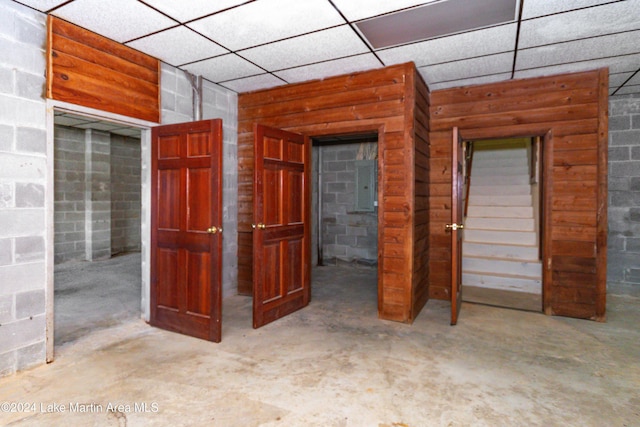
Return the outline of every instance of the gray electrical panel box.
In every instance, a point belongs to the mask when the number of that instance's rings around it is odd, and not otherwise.
[[[373,212],[375,211],[377,191],[377,160],[355,160],[355,182],[356,186],[355,201],[355,210],[362,212]]]

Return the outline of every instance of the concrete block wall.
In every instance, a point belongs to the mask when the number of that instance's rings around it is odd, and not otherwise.
[[[354,211],[355,203],[355,163],[361,143],[350,143],[319,147],[322,151],[322,207],[321,212],[323,261],[326,265],[340,261],[347,262],[354,262],[371,265],[377,263],[377,243],[378,238],[377,223],[377,212],[369,213],[358,212]]]
[[[9,0],[0,0],[0,370],[0,377],[45,362],[45,297],[46,275],[45,259],[46,235],[45,189],[47,185],[45,83],[44,73],[45,65],[46,24],[44,15]]]
[[[136,252],[141,250],[141,151],[140,139],[111,134],[111,141],[111,254],[129,252]]]
[[[640,295],[640,95],[626,95],[628,96],[612,97],[609,102],[609,130],[608,225],[608,264],[607,272],[608,292],[616,293]]]
[[[105,259],[116,253],[141,250],[141,230],[141,186],[140,139],[121,136],[98,131],[89,131],[57,125],[55,129],[54,147],[55,183],[54,227],[55,235],[54,260],[58,263],[74,260]]]
[[[78,129],[70,128],[63,126],[56,126],[54,142],[54,186],[55,196],[54,201],[55,239],[54,254],[55,264],[71,260],[84,260],[86,256],[85,229],[85,131]]]
[[[223,269],[222,273],[223,291],[223,296],[231,295],[237,292],[238,265],[237,260],[237,220],[238,216],[237,199],[238,192],[237,147],[238,122],[237,103],[237,94],[205,80],[203,84],[202,103],[202,113],[203,119],[221,118],[223,122],[223,216]]]
[[[223,122],[223,260],[222,278],[223,282],[223,296],[236,293],[237,287],[237,177],[237,94],[205,80],[204,79],[202,93],[202,119],[222,118]],[[169,65],[163,63],[161,68],[162,94],[162,124],[169,124],[193,121],[195,117],[193,105],[193,91],[190,79],[185,73]]]
[[[194,121],[193,102],[193,92],[190,80],[186,74],[174,67],[161,62],[161,124],[173,124]]]

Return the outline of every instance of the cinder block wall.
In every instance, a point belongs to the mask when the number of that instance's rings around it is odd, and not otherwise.
[[[0,0],[0,369],[1,376],[45,362],[45,288],[46,284],[45,251],[46,227],[45,223],[46,153],[46,114],[44,97],[45,83],[44,73],[46,36],[44,15],[11,1]]]
[[[223,268],[222,276],[224,296],[235,294],[237,290],[237,194],[238,190],[237,153],[237,94],[212,83],[204,80],[202,98],[202,119],[222,118],[223,122]],[[193,106],[193,92],[191,84],[186,74],[180,70],[163,63],[161,68],[162,94],[162,124],[169,124],[193,121],[195,117]]]
[[[609,195],[608,224],[609,228],[608,241],[608,260],[607,273],[608,291],[614,293],[640,295],[640,95],[630,95],[611,98],[609,102]]]
[[[141,247],[140,227],[141,223],[141,183],[140,140],[99,131],[90,131],[58,125],[55,129],[54,149],[55,179],[54,227],[55,235],[54,257],[56,263],[74,260],[93,260],[107,258],[116,253],[138,251]]]
[[[111,254],[130,252],[141,251],[141,150],[140,139],[111,134]]]
[[[85,260],[85,254],[85,158],[85,134],[82,130],[60,126],[56,126],[54,144],[54,182],[55,197],[54,201],[55,239],[54,253],[55,263],[59,263],[71,260]]]
[[[377,222],[377,212],[365,213],[354,211],[355,203],[355,162],[361,144],[357,143],[324,146],[319,148],[322,152],[322,220],[323,260],[325,264],[332,264],[339,261],[346,262],[354,262],[370,265],[377,263],[377,241],[378,237]]]

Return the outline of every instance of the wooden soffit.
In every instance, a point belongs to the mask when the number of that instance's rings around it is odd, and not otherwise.
[[[160,64],[159,60],[116,42],[50,15],[48,21],[47,66],[47,97],[53,99],[158,123],[160,119],[159,101],[160,91]]]

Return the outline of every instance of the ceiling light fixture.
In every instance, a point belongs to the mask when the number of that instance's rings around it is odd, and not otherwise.
[[[517,0],[445,0],[365,20],[355,24],[360,32],[374,49],[379,49],[439,37],[446,35],[514,21],[516,18]]]

